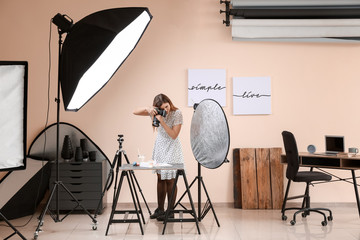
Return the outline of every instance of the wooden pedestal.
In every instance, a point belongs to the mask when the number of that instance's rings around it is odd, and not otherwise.
[[[234,178],[234,205],[236,208],[251,209],[280,209],[283,198],[283,167],[281,163],[281,148],[239,148],[233,150]]]

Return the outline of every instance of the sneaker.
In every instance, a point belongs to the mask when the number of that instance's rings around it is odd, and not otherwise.
[[[166,212],[163,212],[165,213],[157,217],[157,221],[165,221],[165,216]],[[168,218],[174,218],[174,213],[169,213]]]
[[[150,214],[150,219],[154,219],[166,213],[164,211],[157,208],[153,214],[151,216]]]

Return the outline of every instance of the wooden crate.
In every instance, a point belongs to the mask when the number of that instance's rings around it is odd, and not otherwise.
[[[239,148],[233,150],[234,182],[234,208],[253,209],[280,209],[283,198],[283,167],[280,162],[281,154],[281,148]]]

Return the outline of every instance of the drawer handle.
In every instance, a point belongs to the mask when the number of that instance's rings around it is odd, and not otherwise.
[[[83,170],[69,170],[72,172],[81,172]]]
[[[79,179],[83,177],[73,177],[75,176],[69,178],[75,179]]]
[[[82,191],[72,191],[73,194],[78,194],[82,193]]]
[[[69,183],[72,185],[82,185],[82,183]]]

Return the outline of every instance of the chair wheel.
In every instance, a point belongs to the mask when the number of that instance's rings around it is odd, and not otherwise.
[[[295,225],[296,221],[292,220],[290,222],[291,225]]]
[[[322,226],[326,226],[327,225],[327,221],[322,221],[321,224]]]
[[[287,220],[287,216],[286,215],[282,215],[282,220],[285,221]]]
[[[300,215],[304,218],[308,217],[306,216],[308,215],[304,212]]]
[[[333,217],[331,216],[329,216],[327,217],[328,221],[332,221],[333,219]]]

